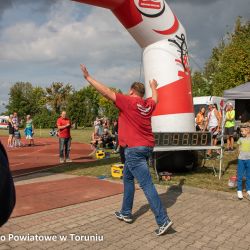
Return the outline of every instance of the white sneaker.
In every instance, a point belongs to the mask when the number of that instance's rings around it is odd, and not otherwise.
[[[60,163],[64,163],[64,159],[62,158],[60,158]]]
[[[243,195],[242,191],[237,191],[237,193],[238,199],[242,200],[243,199]]]
[[[66,161],[67,163],[71,163],[73,161],[69,158],[67,158]]]

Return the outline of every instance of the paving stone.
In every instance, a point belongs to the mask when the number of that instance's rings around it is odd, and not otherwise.
[[[128,224],[119,221],[114,217],[113,212],[121,207],[122,195],[118,195],[111,197],[47,211],[40,213],[17,218],[12,218],[4,227],[0,228],[0,235],[7,235],[12,232],[18,235],[36,234],[43,235],[64,235],[68,236],[73,233],[79,236],[92,236],[92,241],[80,241],[72,240],[52,242],[0,242],[0,250],[17,249],[46,249],[59,250],[68,249],[77,250],[84,249],[94,250],[103,249],[118,250],[122,249],[129,250],[166,249],[177,250],[182,249],[189,250],[203,249],[201,250],[218,249],[250,249],[250,242],[249,238],[250,226],[250,222],[249,203],[245,202],[240,203],[236,200],[232,199],[232,195],[228,193],[207,191],[185,187],[181,193],[173,191],[168,192],[166,188],[157,187],[164,205],[167,209],[168,213],[174,224],[171,230],[165,235],[158,237],[153,233],[157,227],[153,215],[141,190],[137,190],[135,196],[134,211],[138,214],[137,218],[133,224]],[[103,241],[98,242],[97,235],[105,237]],[[239,216],[239,208],[242,212]]]

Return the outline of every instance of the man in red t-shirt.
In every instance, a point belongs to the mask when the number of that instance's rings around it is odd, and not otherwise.
[[[60,163],[68,162],[72,162],[72,160],[70,158],[71,140],[70,130],[71,128],[71,121],[66,116],[66,111],[62,111],[61,116],[57,121],[57,125],[59,132],[58,134],[59,138],[59,147]]]
[[[151,177],[147,162],[152,153],[154,145],[154,138],[151,126],[151,117],[158,101],[157,89],[157,83],[154,79],[150,81],[150,85],[152,92],[152,98],[143,99],[145,92],[145,88],[143,84],[138,82],[133,83],[129,91],[129,95],[125,95],[118,93],[116,93],[101,83],[92,78],[89,74],[85,66],[81,65],[82,72],[85,79],[101,94],[108,99],[114,102],[120,112],[119,115],[119,125],[118,132],[119,144],[123,147],[125,147],[125,164],[123,173],[124,189],[123,203],[120,212],[115,212],[116,217],[120,220],[130,223],[133,223],[132,211],[135,189],[135,185],[134,178],[136,178],[146,197],[155,216],[156,221],[159,227],[155,232],[158,236],[164,234],[170,227],[173,224],[169,218],[156,190]]]

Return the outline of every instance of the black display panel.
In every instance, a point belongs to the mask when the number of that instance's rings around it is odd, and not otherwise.
[[[211,146],[211,144],[212,136],[210,132],[190,132],[182,133],[178,132],[174,133],[175,132],[170,133],[166,132],[167,133],[154,133],[155,141],[155,146],[165,146],[163,147],[172,146],[198,146],[196,147],[203,146]]]

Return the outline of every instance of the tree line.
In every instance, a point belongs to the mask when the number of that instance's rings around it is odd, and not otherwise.
[[[50,128],[55,127],[56,120],[59,117],[62,110],[66,110],[68,115],[76,127],[90,127],[97,116],[102,116],[107,117],[112,120],[117,118],[118,114],[118,110],[112,103],[101,96],[93,87],[89,86],[83,88],[79,90],[74,89],[71,84],[65,84],[61,82],[53,82],[50,86],[45,88],[34,86],[28,82],[17,82],[10,88],[9,97],[9,101],[6,107],[6,114],[10,114],[17,111],[19,118],[24,119],[27,114],[30,114],[33,118],[34,125],[37,127],[46,128]],[[114,91],[121,92],[120,90],[113,88]]]
[[[226,38],[219,42],[218,46],[213,49],[210,57],[205,64],[204,69],[200,71],[193,72],[192,76],[193,94],[195,96],[207,96],[211,95],[216,96],[223,96],[223,91],[237,86],[250,81],[250,21],[243,22],[240,16],[236,21],[234,31],[231,33],[227,33]]]

